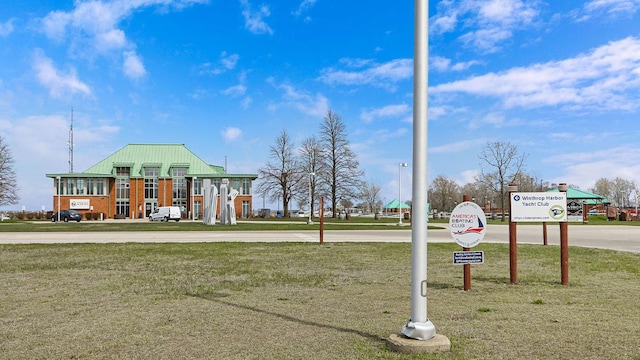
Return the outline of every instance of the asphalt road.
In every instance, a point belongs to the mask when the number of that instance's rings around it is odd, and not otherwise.
[[[142,232],[0,232],[0,244],[22,244],[83,243],[168,242],[319,242],[319,231],[189,231],[185,232],[167,231],[156,232],[150,231]],[[640,253],[640,227],[619,225],[570,225],[568,229],[569,245]],[[324,231],[323,242],[411,242],[411,230],[407,227],[402,229],[386,230],[338,230]],[[517,225],[517,243],[543,244],[543,225]],[[508,225],[488,225],[483,242],[508,243]],[[454,242],[448,229],[430,230],[427,233],[427,242]],[[547,231],[549,245],[559,245],[559,224],[548,224]],[[436,224],[444,227],[448,224]]]

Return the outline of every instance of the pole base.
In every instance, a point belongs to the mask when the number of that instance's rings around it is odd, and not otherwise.
[[[402,328],[402,334],[411,339],[420,340],[426,340],[430,339],[436,335],[436,330],[434,324],[428,320],[422,323],[414,322],[410,319]]]
[[[437,334],[429,340],[420,340],[410,339],[402,335],[392,334],[387,340],[387,346],[393,351],[408,354],[428,353],[445,352],[450,351],[451,347],[450,340],[445,336]]]

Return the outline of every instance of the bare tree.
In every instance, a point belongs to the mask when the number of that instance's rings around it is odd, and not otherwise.
[[[488,142],[485,146],[479,157],[488,168],[483,167],[476,180],[484,184],[496,194],[501,205],[502,217],[502,221],[505,221],[506,186],[513,182],[524,170],[526,155],[519,152],[517,146],[507,142],[502,142],[496,141],[494,142]]]
[[[272,200],[282,199],[283,207],[283,213],[286,217],[289,212],[289,204],[291,200],[295,198],[299,189],[299,184],[304,178],[304,174],[300,172],[298,160],[294,152],[294,145],[287,132],[283,130],[276,140],[275,144],[270,147],[270,158],[274,161],[269,161],[264,168],[260,168],[258,171],[260,182],[257,188],[258,192]]]
[[[485,204],[490,201],[489,195],[490,191],[487,190],[486,185],[480,182],[476,181],[474,182],[465,184],[461,187],[460,191],[462,195],[468,195],[471,197],[471,201],[476,203],[484,208]]]
[[[631,202],[630,201],[631,195],[635,190],[637,186],[635,182],[618,177],[613,180],[610,180],[605,178],[601,178],[596,181],[594,188],[590,189],[592,192],[605,197],[614,205],[620,207],[629,207]]]
[[[13,167],[14,161],[10,149],[1,136],[0,137],[0,206],[11,205],[17,204],[19,200],[17,183],[15,174]]]
[[[631,195],[634,191],[636,187],[635,182],[618,177],[616,177],[613,181],[616,194],[616,201],[619,205],[619,206],[627,208],[630,207],[630,201]]]
[[[608,199],[606,200],[612,201],[614,194],[614,186],[613,182],[605,178],[599,178],[596,182],[593,188],[589,189],[592,192]]]
[[[321,156],[322,157],[321,145],[315,136],[311,136],[305,140],[299,150],[300,156],[299,160],[300,172],[308,176],[307,182],[300,182],[300,191],[299,202],[305,204],[311,199],[310,207],[312,214],[316,203],[317,183],[318,185],[317,176],[322,173],[321,165],[322,166]]]
[[[380,192],[381,190],[379,186],[373,183],[367,182],[363,182],[362,187],[359,198],[364,201],[365,204],[369,211],[375,213],[379,210],[379,206],[381,202],[380,197]]]
[[[339,115],[329,110],[325,116],[320,128],[320,142],[322,146],[322,165],[319,179],[328,198],[331,203],[332,213],[332,218],[337,216],[337,206],[341,200],[348,200],[357,197],[361,186],[363,173],[359,168],[359,163],[355,154],[351,151],[349,142],[347,138],[346,129]]]
[[[439,174],[431,183],[429,187],[429,200],[432,209],[440,211],[451,211],[454,207],[455,202],[461,201],[462,199],[459,185],[453,180],[440,175]]]

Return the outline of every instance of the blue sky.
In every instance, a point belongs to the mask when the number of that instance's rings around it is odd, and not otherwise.
[[[379,184],[385,202],[398,197],[398,162],[410,163],[402,172],[403,200],[411,197],[413,26],[414,1],[244,0],[170,0],[72,1],[9,1],[0,5],[0,133],[12,150],[22,200],[10,209],[52,209],[53,184],[44,174],[68,172],[68,133],[72,107],[74,112],[74,172],[81,172],[129,143],[183,143],[209,164],[227,165],[231,173],[254,173],[267,162],[269,147],[284,128],[298,144],[316,132],[328,108],[342,117],[367,180]],[[511,142],[528,155],[527,172],[546,182],[566,182],[587,190],[600,178],[620,177],[640,183],[640,0],[537,1],[499,0],[429,1],[429,179],[442,175],[466,184],[480,169],[479,153],[488,141]]]

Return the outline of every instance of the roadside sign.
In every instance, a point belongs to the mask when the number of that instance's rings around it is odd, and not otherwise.
[[[515,192],[511,194],[511,211],[510,216],[512,222],[567,222],[567,198],[565,192]]]
[[[470,248],[479,244],[482,240],[486,232],[486,217],[483,210],[475,203],[466,201],[459,204],[455,207],[451,214],[449,221],[451,235],[458,244],[465,248]]]
[[[573,222],[582,222],[583,220],[583,207],[582,203],[578,201],[573,200],[567,202],[567,215],[568,221]]]
[[[453,252],[453,265],[476,264],[484,264],[484,251],[459,251],[457,252]]]

